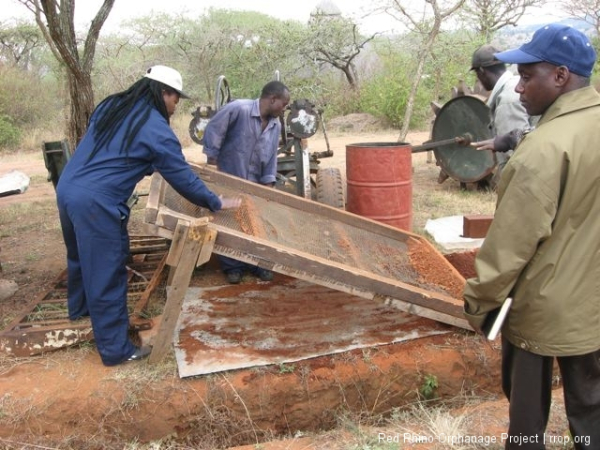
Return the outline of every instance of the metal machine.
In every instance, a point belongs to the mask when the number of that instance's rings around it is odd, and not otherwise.
[[[72,155],[67,139],[61,141],[43,142],[42,149],[45,165],[48,172],[47,180],[52,182],[55,189],[58,183],[59,178],[62,171]]]
[[[461,187],[465,189],[469,186],[486,187],[489,176],[494,170],[497,164],[496,155],[490,151],[480,151],[469,147],[470,142],[486,140],[493,137],[489,125],[491,118],[491,111],[484,101],[485,97],[480,86],[473,91],[461,82],[452,91],[452,98],[442,106],[432,102],[432,109],[436,116],[432,128],[431,139],[422,146],[424,150],[434,150],[436,163],[440,168],[438,182],[443,183],[446,179],[451,178],[460,182]],[[413,151],[423,151],[414,147]]]
[[[488,139],[492,137],[489,127],[490,117],[489,109],[484,102],[473,96],[460,96],[449,101],[437,112],[432,131],[432,141],[440,141],[469,133],[472,141],[479,141]],[[493,172],[497,163],[494,153],[490,151],[479,151],[458,142],[453,142],[438,147],[434,151],[437,163],[448,176],[462,183],[471,183],[480,181]]]
[[[340,170],[336,168],[319,168],[320,159],[333,156],[333,152],[330,148],[321,110],[315,108],[315,105],[307,99],[292,101],[282,119],[282,134],[278,151],[277,181],[275,185],[278,189],[293,193],[304,198],[311,199],[335,207],[343,209],[345,205],[342,178]],[[189,125],[189,132],[193,141],[201,145],[205,129],[212,116],[225,104],[232,100],[229,85],[224,75],[220,76],[217,81],[214,106],[200,106],[192,113],[193,117]],[[327,147],[327,151],[310,153],[307,143],[307,139],[315,135],[320,126],[323,131]]]

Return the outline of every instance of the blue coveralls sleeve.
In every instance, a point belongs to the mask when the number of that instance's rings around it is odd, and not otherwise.
[[[220,210],[222,205],[219,197],[207,188],[204,182],[195,174],[185,159],[182,152],[181,146],[175,135],[171,133],[167,133],[157,138],[156,145],[156,155],[153,166],[174,189],[181,195],[193,203],[207,208],[214,212]]]

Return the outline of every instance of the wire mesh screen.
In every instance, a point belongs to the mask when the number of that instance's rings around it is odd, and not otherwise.
[[[224,196],[242,196],[242,206],[236,210],[225,210],[214,213],[190,203],[167,186],[161,203],[169,209],[193,218],[211,216],[214,224],[258,238],[279,246],[292,249],[378,276],[459,298],[463,280],[453,274],[448,277],[448,266],[441,255],[429,246],[424,246],[409,234],[400,233],[393,237],[370,230],[368,226],[356,226],[334,219],[323,213],[323,207],[308,200],[301,210],[280,200],[276,202],[267,197],[240,192],[240,186],[231,186],[213,182],[205,178],[205,183],[212,191]],[[438,276],[446,273],[446,278]]]

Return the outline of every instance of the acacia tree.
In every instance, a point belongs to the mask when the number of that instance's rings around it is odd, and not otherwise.
[[[561,2],[561,9],[572,17],[585,21],[595,27],[597,37],[600,36],[600,0],[571,0],[568,2]]]
[[[265,83],[273,79],[276,69],[282,73],[284,83],[289,81],[290,66],[296,62],[290,59],[287,50],[298,46],[297,41],[290,45],[290,35],[295,35],[299,33],[293,24],[254,11],[234,11],[210,9],[208,13],[194,21],[193,25],[182,30],[173,41],[173,46],[178,55],[192,64],[193,72],[190,77],[200,88],[204,87],[204,97],[213,100],[217,78],[221,75],[225,75],[231,88],[232,96],[236,98],[251,98],[258,95]]]
[[[35,57],[36,50],[42,48],[44,44],[44,40],[39,29],[34,25],[24,22],[18,22],[13,25],[5,24],[0,23],[0,60],[12,66],[19,67],[25,70],[30,69],[31,64]]]
[[[306,27],[293,21],[283,21],[258,12],[221,10],[210,8],[206,14],[196,17],[166,15],[158,17],[148,16],[135,19],[127,24],[128,35],[121,33],[109,50],[113,53],[121,50],[115,45],[119,40],[130,47],[137,42],[136,50],[142,60],[147,63],[159,61],[172,64],[182,72],[187,92],[200,103],[213,103],[218,76],[225,75],[234,98],[250,98],[258,95],[264,84],[273,78],[277,69],[281,74],[285,83],[289,82],[293,73],[307,64],[290,55],[300,47],[300,37],[306,35]],[[109,64],[118,66],[123,63],[120,58]]]
[[[91,74],[97,42],[100,31],[112,8],[115,0],[105,0],[92,21],[81,50],[80,49],[74,25],[75,0],[18,0],[34,14],[36,22],[56,59],[65,68],[70,99],[70,114],[67,131],[70,144],[74,148],[84,135],[89,119],[94,108],[94,99]]]
[[[456,13],[462,7],[466,0],[454,0],[452,4],[441,0],[426,0],[415,7],[416,2],[412,0],[388,0],[388,4],[382,9],[389,15],[406,25],[419,39],[416,51],[417,65],[413,75],[413,80],[408,98],[398,141],[404,141],[407,135],[418,89],[423,77],[425,64],[430,56],[435,42],[441,31],[443,22]]]
[[[311,15],[309,23],[310,32],[305,47],[307,49],[306,56],[319,65],[329,65],[341,71],[352,89],[358,89],[358,77],[355,64],[355,60],[368,43],[374,39],[379,33],[375,33],[368,37],[364,37],[359,33],[358,26],[351,20],[338,13],[333,14],[318,10]]]
[[[490,42],[494,34],[501,29],[507,26],[517,26],[518,22],[523,16],[529,8],[541,6],[548,1],[544,0],[466,0],[461,12],[461,14],[466,21],[470,23],[474,23],[478,34],[483,38],[484,42]]]

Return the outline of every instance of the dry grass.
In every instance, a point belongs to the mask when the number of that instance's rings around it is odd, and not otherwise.
[[[371,417],[357,417],[349,413],[340,412],[338,428],[318,434],[306,433],[298,433],[279,445],[272,447],[267,444],[255,448],[264,450],[290,448],[341,450],[393,450],[404,449],[427,450],[500,450],[504,448],[502,434],[507,428],[507,417],[496,412],[508,407],[503,400],[496,401],[458,393],[456,397],[435,403],[418,402],[401,409],[396,410],[386,419]],[[547,429],[547,450],[566,450],[573,449],[572,444],[564,443],[568,438],[568,427],[564,418],[564,409],[560,402],[553,402],[550,424]],[[303,445],[294,445],[301,441]]]
[[[441,184],[436,181],[440,168],[433,163],[428,163],[425,154],[413,157],[413,192],[412,196],[413,214],[413,231],[421,233],[428,219],[437,219],[441,217],[470,214],[493,214],[495,208],[496,194],[491,191],[462,190],[458,181],[450,179]]]
[[[187,112],[185,103],[181,110],[176,113],[171,119],[171,126],[179,139],[181,143],[183,148],[190,147],[194,143],[189,135],[188,126],[189,128],[189,123],[192,119],[192,115]]]
[[[20,145],[21,148],[29,151],[40,150],[40,156],[42,155],[41,150],[42,146],[42,142],[47,142],[60,141],[66,137],[66,130],[61,129],[54,124],[48,124],[46,127],[31,129],[23,133]]]
[[[1,237],[14,236],[28,231],[51,232],[56,233],[58,239],[61,239],[60,229],[60,225],[57,221],[51,220],[31,220],[31,216],[37,216],[42,218],[49,217],[53,217],[57,215],[55,201],[48,202],[20,203],[16,203],[3,208],[0,217]]]

